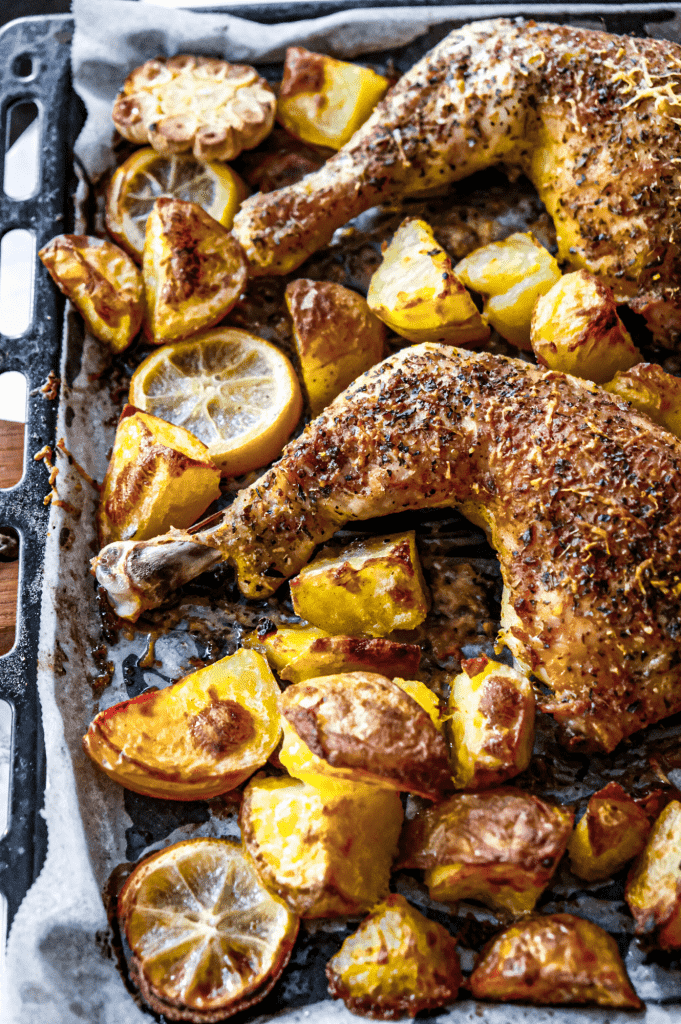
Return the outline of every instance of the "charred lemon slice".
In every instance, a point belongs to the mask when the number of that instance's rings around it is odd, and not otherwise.
[[[200,205],[206,213],[228,229],[240,204],[250,192],[241,178],[228,165],[215,161],[204,164],[189,154],[174,154],[164,157],[151,147],[145,147],[132,154],[114,173],[108,189],[106,207],[106,222],[109,233],[127,252],[141,262],[145,236],[146,222],[155,201],[162,196]]]
[[[131,951],[130,975],[149,1005],[168,1019],[210,1023],[221,1020],[260,1001],[270,991],[288,961],[298,931],[298,919],[281,900],[266,891],[238,845],[221,839],[196,839],[175,844],[142,861],[130,875],[118,900],[118,919]]]
[[[272,344],[246,331],[230,328],[219,328],[199,334],[187,342],[164,346],[143,361],[133,375],[130,387],[130,402],[136,407],[188,430],[207,445],[209,454],[225,476],[239,475],[266,465],[278,456],[296,424],[302,410],[302,398],[296,374],[286,356]]]

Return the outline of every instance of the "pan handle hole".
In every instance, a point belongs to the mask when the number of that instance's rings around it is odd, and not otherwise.
[[[34,57],[29,53],[25,52],[16,56],[13,60],[11,65],[11,69],[14,75],[19,79],[26,80],[32,77],[34,73]]]
[[[0,333],[11,338],[19,337],[26,333],[32,322],[33,304],[33,288],[36,256],[35,249],[35,238],[32,232],[18,227],[7,232],[0,242]]]
[[[40,170],[40,111],[37,103],[32,100],[21,100],[8,107],[5,135],[5,154],[3,187],[6,195],[11,199],[24,200],[35,194],[39,188]]]
[[[12,758],[13,708],[6,700],[0,700],[0,838],[4,837],[8,829],[10,813],[11,781],[10,769]]]

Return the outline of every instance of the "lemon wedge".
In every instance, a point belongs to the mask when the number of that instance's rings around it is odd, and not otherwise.
[[[301,391],[294,369],[286,356],[274,345],[251,333],[235,328],[218,328],[195,335],[190,340],[163,346],[146,358],[132,375],[129,401],[137,408],[189,430],[207,446],[209,455],[220,468],[223,476],[236,476],[264,466],[277,458],[297,423],[302,409]]]
[[[170,1019],[213,1022],[222,1019],[261,1000],[270,991],[288,961],[298,930],[298,919],[279,898],[267,892],[238,844],[222,839],[194,839],[172,845],[138,863],[125,884],[118,900],[118,917],[132,954],[130,964],[131,977],[152,1009]]]
[[[150,146],[135,151],[115,172],[109,186],[106,203],[106,222],[109,233],[128,253],[141,261],[145,237],[146,222],[155,201],[161,197],[169,197],[198,204],[211,216],[225,227],[230,228],[239,205],[250,194],[247,185],[228,165],[217,162],[201,163],[189,154],[175,154],[164,157]]]

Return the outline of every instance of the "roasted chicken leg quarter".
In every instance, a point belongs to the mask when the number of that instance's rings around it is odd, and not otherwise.
[[[503,357],[427,343],[399,351],[360,377],[316,419],[261,479],[240,493],[218,522],[195,534],[177,531],[147,542],[118,542],[103,549],[93,566],[118,613],[131,619],[160,602],[170,588],[224,559],[235,562],[242,591],[250,597],[266,597],[306,563],[317,544],[330,538],[342,524],[408,509],[457,506],[472,519],[485,525],[499,556],[505,588],[501,640],[555,695],[545,706],[574,737],[609,751],[626,735],[681,709],[681,441],[595,385]]]
[[[681,332],[681,297],[678,284],[681,273],[681,46],[672,42],[618,36],[591,30],[521,21],[497,20],[474,23],[454,31],[404,75],[349,143],[317,171],[296,184],[248,199],[237,214],[233,230],[246,252],[253,273],[285,273],[297,266],[352,217],[389,198],[412,194],[464,178],[480,168],[504,164],[512,174],[525,173],[533,183],[555,222],[560,259],[575,269],[585,268],[599,275],[622,303],[643,314],[659,342],[673,346]]]

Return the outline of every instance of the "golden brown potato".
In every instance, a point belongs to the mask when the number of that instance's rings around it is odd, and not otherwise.
[[[172,685],[114,705],[96,716],[83,740],[84,750],[110,777],[128,789],[147,795],[177,800],[207,799],[233,789],[264,765],[278,743],[282,724],[275,704],[280,691],[265,659],[255,651],[238,650],[235,654],[190,674]]]
[[[568,849],[573,873],[589,881],[605,880],[618,871],[631,859],[639,854],[644,847],[651,825],[647,815],[617,783],[612,782],[590,797],[586,812],[577,825],[569,842]]]
[[[384,354],[386,332],[384,324],[372,313],[363,297],[339,284],[298,278],[286,287],[286,303],[293,322],[293,335],[312,414],[317,415],[358,376],[380,361]]]
[[[656,928],[659,945],[664,949],[681,949],[681,801],[671,801],[664,809],[654,824],[646,845],[632,869],[625,891],[625,897],[636,923],[637,933],[647,933]]]
[[[126,405],[122,411],[114,442],[112,454],[103,484],[97,515],[98,534],[100,547],[116,540],[140,540],[162,534],[172,527],[184,529],[192,525],[214,500],[220,496],[220,470],[213,462],[205,445],[185,429]]]
[[[286,902],[290,909],[307,918],[329,917],[366,912],[387,894],[391,867],[396,851],[403,815],[398,793],[375,786],[337,782],[323,790],[296,779],[257,777],[246,786],[240,813],[242,839],[263,884]]]
[[[470,980],[471,993],[476,998],[506,1001],[512,1000],[549,1005],[591,1003],[606,1006],[638,1009],[642,1005],[629,981],[615,940],[594,923],[568,914],[557,914],[532,919],[512,926],[491,941],[483,950]]]
[[[462,980],[455,940],[445,928],[421,915],[400,894],[390,894],[362,923],[356,932],[345,940],[340,950],[328,963],[326,969],[330,994],[335,998],[341,998],[351,1012],[375,1019],[394,1020],[406,1015],[412,1017],[421,1011],[446,1005],[456,998]]]
[[[350,545],[338,555],[321,554],[306,565],[290,583],[291,597],[296,614],[317,626],[338,634],[383,636],[397,629],[411,629],[420,624],[428,612],[430,600],[421,569],[413,530],[402,534],[375,538]]]
[[[502,241],[494,242],[473,251],[454,267],[454,272],[466,286],[484,296],[483,315],[502,337],[523,350],[530,350],[530,325],[534,307],[539,297],[547,292],[561,277],[556,259],[529,233],[515,233]]]
[[[112,115],[115,126],[124,137],[138,144],[150,144],[163,155],[191,150],[196,158],[202,161],[234,159],[242,150],[255,147],[267,136],[274,122],[276,98],[272,89],[253,67],[229,63],[215,58],[179,55],[166,59],[160,57],[150,60],[130,73],[115,101]]]
[[[77,307],[92,334],[118,352],[124,350],[138,333],[142,324],[145,307],[144,285],[139,270],[129,256],[112,243],[96,237],[81,235],[60,235],[51,240],[38,254],[57,286]]]
[[[372,277],[367,298],[368,304],[375,314],[397,333],[413,342],[438,341],[456,345],[478,346],[488,339],[490,331],[467,290],[453,271],[450,258],[435,240],[432,230],[426,222],[409,217],[401,225],[383,254],[383,261]]]
[[[641,360],[641,355],[617,313],[616,304],[611,290],[594,275],[583,269],[565,275],[546,293],[537,300],[532,317],[531,330],[531,344],[539,363],[550,368],[601,384],[611,379],[617,371],[625,371]]]
[[[677,436],[681,438],[681,378],[666,373],[660,365],[641,362],[625,372],[618,371],[613,379],[603,385],[604,390],[632,404],[634,408]]]
[[[340,149],[364,122],[388,89],[389,80],[369,69],[295,46],[287,49],[281,86],[276,111],[277,120],[294,136],[310,144]]]
[[[246,262],[239,245],[231,234],[197,204],[163,197],[156,201],[147,221],[143,258],[143,274],[147,305],[145,329],[154,345],[181,340],[215,324],[224,317],[238,299],[247,279]]]
[[[501,663],[483,657],[462,661],[463,672],[456,676],[451,685],[448,707],[453,760],[455,766],[454,783],[461,789],[479,789],[496,785],[522,772],[529,764],[533,748],[535,708],[534,692],[528,677]]]
[[[426,711],[397,685],[382,675],[363,672],[354,672],[308,680],[291,686],[280,696],[279,707],[286,724],[280,760],[292,775],[307,778],[307,773],[316,773],[341,779],[372,783],[394,789],[413,792],[434,800],[451,787],[448,750],[444,739]]]
[[[406,825],[401,839],[399,867],[426,869],[425,880],[433,900],[452,901],[473,898],[493,908],[521,913],[530,911],[549,882],[565,850],[571,830],[573,816],[571,811],[547,804],[534,796],[509,787],[476,793],[460,793],[433,807],[424,809]]]
[[[246,646],[262,651],[281,678],[294,683],[310,678],[344,672],[361,671],[376,672],[391,679],[403,673],[408,676],[417,675],[421,654],[419,645],[398,643],[384,638],[362,638],[343,635],[333,636],[316,627],[304,626],[300,627],[284,627],[260,638],[249,636]]]

